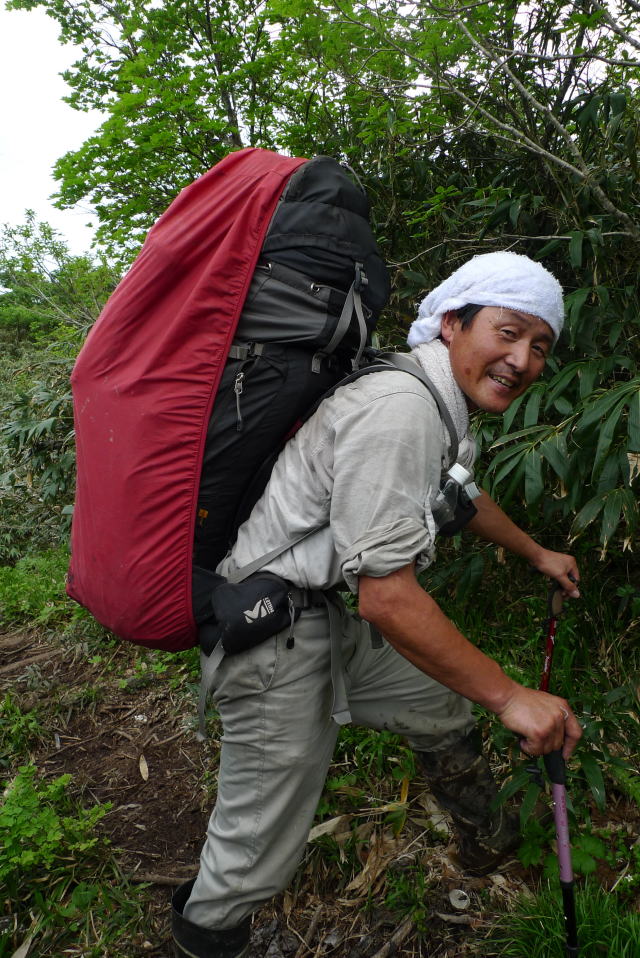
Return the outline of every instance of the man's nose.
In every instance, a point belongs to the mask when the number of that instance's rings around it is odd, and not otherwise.
[[[521,372],[527,369],[530,357],[530,348],[528,343],[523,340],[519,340],[512,344],[506,359],[507,363],[515,370]]]

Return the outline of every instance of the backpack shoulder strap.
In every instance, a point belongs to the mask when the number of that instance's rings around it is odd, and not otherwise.
[[[241,582],[257,572],[270,562],[277,558],[285,552],[328,524],[329,523],[325,523],[321,526],[313,527],[301,535],[294,537],[265,554],[261,556],[227,576],[227,581],[233,584]]]
[[[322,395],[313,408],[309,415],[316,411],[321,402],[333,395],[337,389],[371,373],[395,369],[405,372],[415,377],[425,385],[436,403],[441,417],[450,437],[451,449],[451,461],[455,462],[458,456],[459,440],[452,417],[441,394],[433,382],[418,363],[414,362],[407,354],[392,352],[381,352],[373,354],[373,361],[368,365],[364,366],[341,379]]]
[[[340,380],[324,394],[314,407],[313,412],[323,400],[333,395],[338,388],[371,373],[396,369],[408,373],[422,382],[430,392],[438,407],[439,412],[450,437],[451,445],[451,459],[454,463],[457,459],[459,444],[457,433],[450,413],[438,389],[422,368],[405,354],[384,352],[376,355],[372,363],[359,369]],[[241,568],[228,577],[229,582],[241,582],[273,560],[326,525],[310,529],[301,535],[293,538]]]
[[[418,379],[427,387],[438,407],[439,413],[450,436],[451,448],[451,462],[457,461],[459,446],[459,438],[451,415],[441,394],[433,382],[418,363],[411,360],[406,354],[389,352],[381,353],[378,358],[390,363],[394,367],[412,375]]]

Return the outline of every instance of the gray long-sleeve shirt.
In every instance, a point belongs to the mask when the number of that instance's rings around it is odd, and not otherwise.
[[[384,576],[416,560],[418,571],[427,567],[433,558],[436,528],[431,510],[443,470],[448,467],[449,440],[435,403],[425,386],[413,377],[397,370],[369,374],[337,390],[288,442],[277,461],[265,491],[241,529],[230,555],[218,567],[225,576],[313,528],[315,532],[263,567],[302,588],[325,589],[345,583],[350,590],[357,593],[359,576]]]

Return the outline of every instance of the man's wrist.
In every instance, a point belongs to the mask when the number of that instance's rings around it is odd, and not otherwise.
[[[526,543],[526,547],[521,553],[522,557],[532,566],[537,569],[541,560],[543,552],[546,550],[530,537],[528,537],[528,542]]]
[[[478,703],[496,714],[500,714],[507,706],[519,686],[517,682],[506,675],[498,665],[498,673],[490,684],[490,689],[483,695],[482,700],[478,699]]]

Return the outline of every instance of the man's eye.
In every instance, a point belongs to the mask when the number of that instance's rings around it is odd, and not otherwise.
[[[547,356],[546,350],[541,346],[535,344],[532,348],[542,359],[546,360]]]
[[[512,339],[516,338],[518,334],[515,330],[508,328],[503,327],[501,331],[502,333]]]

